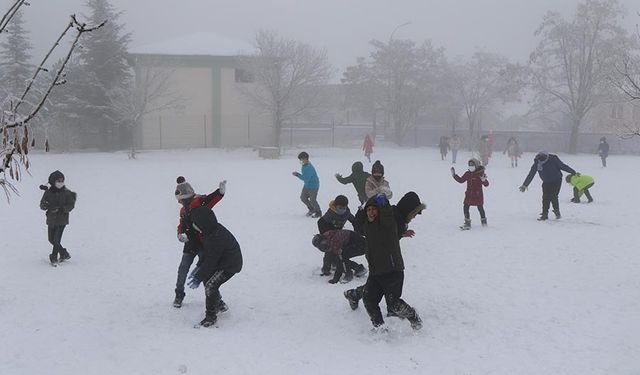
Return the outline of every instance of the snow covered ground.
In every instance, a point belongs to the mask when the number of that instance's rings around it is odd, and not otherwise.
[[[279,160],[261,160],[249,150],[152,151],[131,162],[124,154],[32,155],[32,177],[20,183],[21,196],[2,206],[0,252],[0,374],[355,374],[640,374],[640,268],[638,199],[638,157],[611,156],[607,170],[600,167],[596,155],[560,156],[564,162],[596,179],[593,204],[571,204],[569,186],[564,184],[561,196],[562,221],[536,222],[541,196],[538,176],[526,194],[518,191],[533,158],[528,153],[518,169],[511,169],[505,156],[497,153],[486,170],[492,185],[484,191],[489,227],[480,229],[477,211],[472,208],[473,230],[461,233],[463,186],[454,182],[435,149],[376,149],[397,200],[408,190],[415,190],[429,208],[411,224],[417,236],[401,242],[406,265],[404,299],[418,309],[424,321],[424,330],[414,333],[406,322],[388,318],[389,334],[374,335],[363,307],[351,312],[341,292],[360,283],[330,285],[318,273],[322,255],[309,244],[317,227],[298,199],[301,183],[290,172],[299,168],[295,149]],[[229,180],[227,196],[214,208],[219,219],[235,234],[243,249],[245,268],[220,290],[231,311],[221,315],[216,328],[195,330],[192,326],[203,317],[204,290],[189,291],[181,310],[171,306],[181,247],[174,236],[179,207],[173,196],[176,176],[184,174],[198,192],[211,192],[222,178]],[[63,239],[73,258],[56,269],[46,263],[49,249],[43,212],[37,208],[41,193],[37,188],[55,168],[67,174],[67,186],[78,193],[78,201]],[[310,149],[311,158],[321,177],[320,201],[324,209],[331,198],[346,192],[354,209],[357,201],[353,188],[336,182],[333,173],[348,174],[353,161],[362,159],[358,150]],[[467,153],[461,153],[457,169],[464,170]]]

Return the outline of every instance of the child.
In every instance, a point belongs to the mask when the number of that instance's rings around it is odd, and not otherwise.
[[[504,152],[502,153],[504,154],[506,153],[509,157],[511,161],[511,167],[517,167],[518,165],[518,159],[521,155],[522,153],[519,145],[514,136],[510,137],[508,141]]]
[[[593,199],[589,191],[590,188],[594,185],[594,181],[593,177],[585,175],[578,173],[572,175],[567,175],[565,179],[566,182],[573,186],[573,197],[570,202],[576,203],[580,203],[580,198],[583,194],[588,198],[588,203],[592,203]]]
[[[478,148],[478,152],[480,156],[482,161],[482,165],[487,166],[492,154],[492,144],[488,135],[484,135],[480,138],[480,142]]]
[[[463,206],[464,218],[465,216],[464,225],[460,228],[466,230],[471,229],[471,222],[469,210],[470,206],[477,206],[481,217],[481,222],[482,226],[487,226],[487,221],[483,205],[483,186],[489,186],[489,182],[484,172],[486,170],[477,159],[472,158],[468,162],[468,171],[459,177],[452,166],[451,173],[453,177],[457,182],[462,183],[467,182],[467,187]]]
[[[306,216],[317,218],[321,216],[321,210],[317,201],[317,197],[319,189],[319,179],[316,171],[312,164],[309,161],[309,156],[307,152],[302,152],[297,156],[302,166],[301,168],[301,172],[292,172],[293,176],[297,177],[304,182],[303,188],[300,197],[301,200],[308,209]]]
[[[344,295],[350,303],[352,309],[356,308],[361,297],[375,330],[383,327],[384,321],[379,306],[380,301],[385,297],[390,314],[408,320],[415,330],[422,328],[422,322],[415,309],[401,299],[404,279],[404,264],[399,243],[398,226],[392,208],[384,194],[379,194],[367,201],[365,206],[366,218],[362,226],[367,246],[366,256],[369,266],[369,274],[365,286],[345,291]]]
[[[178,184],[175,193],[176,200],[185,207],[185,229],[192,230],[198,233],[202,241],[202,248],[198,263],[189,276],[188,286],[193,289],[197,289],[201,282],[205,285],[205,302],[206,308],[205,317],[198,325],[206,327],[214,325],[217,320],[217,314],[227,310],[219,291],[220,286],[242,270],[243,260],[241,250],[239,245],[233,234],[218,221],[214,212],[200,201],[194,199],[193,189],[185,182]]]
[[[363,170],[363,165],[360,161],[353,163],[352,168],[352,172],[348,177],[343,177],[339,174],[335,174],[336,179],[342,184],[345,185],[351,183],[354,187],[358,195],[358,198],[362,206],[366,202],[367,198],[365,189],[366,181],[371,175]]]
[[[66,248],[61,245],[61,239],[65,228],[69,221],[69,213],[74,209],[76,200],[76,194],[65,187],[65,177],[62,172],[56,170],[49,175],[48,179],[49,187],[41,184],[40,189],[45,191],[40,202],[40,208],[46,212],[46,223],[48,227],[48,240],[53,247],[52,252],[49,256],[49,260],[53,266],[57,266],[59,256],[59,261],[62,262],[70,259],[70,255]]]
[[[448,137],[444,136],[441,136],[439,142],[438,146],[440,151],[441,156],[441,160],[445,160],[449,149],[450,148],[449,141]]]
[[[321,234],[317,234],[313,237],[312,242],[313,246],[324,252],[330,263],[336,265],[336,270],[333,277],[328,282],[335,285],[340,279],[344,272],[343,282],[348,282],[352,280],[355,272],[355,277],[360,277],[366,274],[367,270],[364,266],[351,260],[351,258],[365,254],[366,247],[366,243],[363,237],[352,231],[341,229],[332,229]]]
[[[318,230],[321,235],[328,231],[338,229],[343,229],[347,221],[353,225],[354,217],[348,207],[348,199],[342,195],[338,195],[334,200],[329,203],[329,208],[326,212],[317,222]],[[332,263],[329,256],[325,255],[321,272],[321,276],[329,276],[331,273],[331,267]]]
[[[600,142],[598,146],[598,153],[601,158],[603,168],[607,166],[606,161],[607,158],[609,154],[610,147],[606,140],[606,137],[600,137]]]
[[[461,146],[461,141],[460,137],[456,134],[454,134],[451,138],[449,143],[452,155],[452,163],[455,164],[456,162],[458,151]]]
[[[378,159],[372,166],[372,170],[371,175],[366,181],[365,188],[365,192],[368,199],[375,196],[380,193],[385,195],[387,199],[392,199],[392,192],[390,188],[389,183],[384,178],[384,167]]]
[[[371,158],[370,156],[373,152],[373,147],[374,145],[372,140],[369,134],[368,133],[365,137],[363,145],[363,149],[365,157],[367,158],[369,163],[371,162]]]
[[[177,229],[177,237],[180,242],[184,244],[182,258],[178,270],[173,306],[177,308],[181,307],[185,295],[184,286],[190,268],[195,258],[202,250],[202,238],[189,224],[186,215],[186,209],[183,205],[180,210],[180,220]],[[177,179],[178,188],[176,189],[181,191],[180,196],[181,199],[193,199],[194,206],[200,205],[212,209],[224,196],[226,189],[226,181],[220,182],[219,188],[209,195],[195,195],[194,191],[190,184],[186,182],[184,177],[180,176]]]

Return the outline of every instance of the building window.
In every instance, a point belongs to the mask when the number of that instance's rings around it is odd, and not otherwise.
[[[235,71],[235,82],[238,83],[251,83],[255,80],[254,79],[253,75],[248,71],[243,69],[240,69],[236,68]]]

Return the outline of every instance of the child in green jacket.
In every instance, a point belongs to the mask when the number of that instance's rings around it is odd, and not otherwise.
[[[580,203],[580,197],[584,194],[587,198],[589,203],[594,202],[589,190],[594,184],[594,180],[593,177],[577,173],[575,174],[566,176],[565,181],[573,186],[573,197],[570,202],[576,203]]]

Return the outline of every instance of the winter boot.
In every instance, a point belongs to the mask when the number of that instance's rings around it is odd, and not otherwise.
[[[556,219],[561,219],[561,215],[559,210],[553,210],[553,211],[555,215]]]
[[[488,226],[487,225],[487,219],[485,218],[481,218],[481,225],[484,227]]]
[[[392,311],[399,317],[404,319],[405,318],[410,322],[411,326],[414,330],[418,330],[422,328],[422,321],[419,316],[415,309],[405,302],[404,300],[400,299],[395,305],[393,309],[389,309]]]
[[[207,314],[203,320],[198,324],[203,327],[208,327],[212,326],[216,323],[217,319],[217,316],[215,315]]]
[[[318,211],[316,212],[315,212],[310,216],[313,218],[318,218],[322,217],[322,212]]]
[[[70,259],[71,258],[69,253],[68,252],[66,248],[62,248],[60,252],[60,257],[59,261],[62,262]]]
[[[306,217],[311,217],[314,213],[311,211],[309,211],[306,213]]]
[[[349,272],[345,272],[341,280],[339,281],[342,283],[347,283],[353,280],[353,274],[350,269]]]
[[[459,228],[463,230],[467,230],[471,229],[471,221],[470,219],[466,219],[465,218],[464,223],[464,224]]]
[[[51,254],[49,255],[50,263],[53,265],[57,265],[58,261],[57,256],[56,254]]]
[[[344,293],[344,297],[347,299],[352,310],[356,310],[357,309],[359,304],[359,300],[356,294],[356,290],[354,289],[349,289],[351,290],[346,290]]]
[[[572,198],[570,201],[573,203],[580,203],[580,202],[579,198]]]
[[[544,221],[548,220],[548,214],[544,213],[540,214],[540,215],[537,220],[540,221]]]
[[[181,308],[185,294],[183,293],[181,294],[176,294],[176,296],[173,302],[173,307],[177,308]]]
[[[354,272],[355,277],[362,277],[366,275],[368,271],[367,270],[365,266],[361,264],[359,264],[356,268]]]

